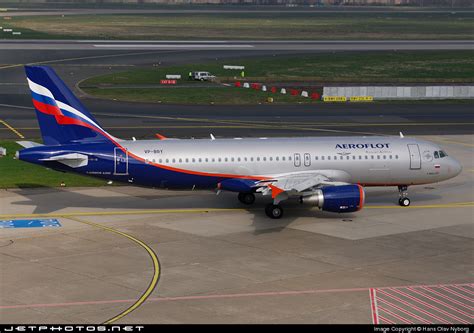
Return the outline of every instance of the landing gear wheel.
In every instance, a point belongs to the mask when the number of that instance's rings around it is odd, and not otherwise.
[[[242,203],[248,205],[250,205],[254,203],[255,199],[255,195],[252,193],[239,193],[238,196],[238,200]]]
[[[410,199],[406,196],[408,195],[407,190],[408,192],[408,186],[406,185],[400,185],[399,187],[398,185],[399,197],[399,205],[403,207],[408,207],[410,204]]]
[[[411,203],[409,198],[405,197],[404,198],[400,198],[399,201],[399,205],[403,207],[408,207],[410,204]]]
[[[265,212],[267,216],[273,219],[278,219],[282,217],[283,215],[283,209],[280,205],[268,204],[265,209]]]

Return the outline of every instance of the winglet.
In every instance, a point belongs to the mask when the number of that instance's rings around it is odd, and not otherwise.
[[[211,140],[215,140],[215,138],[213,134],[211,132],[210,136]]]
[[[400,132],[400,138],[404,138],[404,136],[402,132]]]

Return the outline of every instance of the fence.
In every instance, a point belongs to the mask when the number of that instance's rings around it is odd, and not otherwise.
[[[464,86],[356,86],[334,87],[323,87],[323,96],[344,96],[349,99],[350,97],[357,96],[370,96],[374,99],[447,99],[467,99],[474,98],[474,86],[469,86]]]

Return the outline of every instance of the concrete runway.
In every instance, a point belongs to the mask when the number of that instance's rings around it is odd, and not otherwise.
[[[302,208],[295,203],[287,203],[285,217],[278,221],[268,220],[263,213],[265,202],[260,197],[252,208],[241,206],[233,194],[223,193],[218,196],[211,192],[167,191],[130,187],[17,189],[0,191],[0,220],[54,217],[63,225],[57,228],[0,229],[0,323],[308,323],[396,323],[419,322],[442,323],[472,323],[473,266],[474,168],[471,106],[467,104],[377,104],[304,106],[192,107],[107,102],[85,98],[85,103],[110,132],[118,136],[151,137],[155,132],[178,137],[206,136],[211,132],[218,136],[323,135],[347,135],[367,133],[419,135],[439,143],[465,166],[460,176],[443,183],[410,188],[411,208],[396,206],[398,195],[394,188],[369,188],[366,209],[346,216]],[[0,59],[0,118],[27,139],[39,137],[21,65],[32,62],[50,63],[71,86],[87,76],[121,70],[130,66],[149,66],[154,63],[175,64],[236,55],[225,51],[166,52],[94,51],[1,51]],[[0,138],[17,139],[18,135],[3,124]]]
[[[286,216],[277,221],[267,219],[263,212],[265,201],[259,198],[253,208],[243,207],[232,193],[217,195],[211,192],[167,191],[131,187],[18,189],[0,192],[1,219],[46,217],[59,219],[61,228],[0,229],[0,323],[113,323],[468,323],[472,323],[473,265],[474,163],[472,157],[472,136],[423,137],[443,141],[443,146],[465,166],[461,175],[444,183],[409,188],[413,204],[409,209],[396,206],[397,192],[392,188],[368,188],[366,208],[357,213],[345,215],[326,213],[299,207],[297,203],[286,203]]]
[[[362,40],[350,41],[336,40],[330,41],[308,40],[284,40],[274,41],[256,40],[234,41],[230,40],[220,41],[207,40],[201,41],[169,41],[129,40],[112,41],[94,40],[0,40],[0,48],[7,50],[102,50],[226,50],[254,50],[277,51],[346,51],[417,50],[472,50],[474,46],[474,41],[470,40],[392,40],[380,40],[368,41]]]

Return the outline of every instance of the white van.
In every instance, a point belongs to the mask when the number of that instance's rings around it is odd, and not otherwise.
[[[215,76],[212,75],[208,72],[194,72],[193,71],[192,76],[194,80],[207,81],[211,81],[215,79]]]

